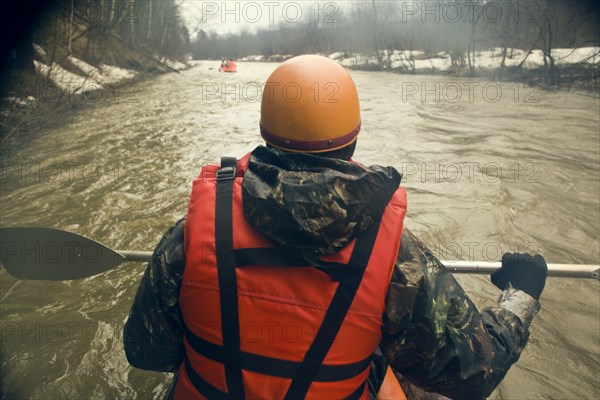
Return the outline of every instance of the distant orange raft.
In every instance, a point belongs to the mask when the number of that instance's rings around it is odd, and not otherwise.
[[[224,72],[233,73],[237,72],[237,68],[234,61],[232,60],[231,60],[224,63],[222,63],[220,69],[219,67],[219,72]]]

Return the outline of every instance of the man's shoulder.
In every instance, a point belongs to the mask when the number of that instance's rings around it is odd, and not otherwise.
[[[183,217],[170,227],[163,236],[159,243],[156,247],[153,254],[153,260],[156,256],[160,261],[168,263],[185,260],[184,241],[185,227],[186,217]]]

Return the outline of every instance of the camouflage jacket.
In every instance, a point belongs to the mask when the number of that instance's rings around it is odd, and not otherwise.
[[[387,297],[380,347],[382,355],[373,369],[384,373],[386,364],[391,365],[394,371],[416,387],[459,399],[478,399],[487,397],[503,378],[511,365],[517,361],[529,337],[528,327],[539,308],[539,303],[524,292],[510,288],[504,291],[496,307],[489,307],[479,312],[452,275],[409,230],[405,229],[402,235],[400,248]],[[168,372],[177,371],[185,354],[183,343],[183,319],[178,306],[178,297],[185,264],[184,235],[185,217],[168,230],[156,248],[139,287],[124,330],[125,351],[130,364],[141,369]],[[260,168],[249,168],[248,182],[260,175]],[[381,186],[382,170],[370,170],[361,179],[375,171],[377,184]],[[372,373],[371,392],[376,392],[380,382]],[[368,199],[359,199],[344,204],[364,204]],[[245,211],[251,212],[258,208],[245,205]],[[354,171],[351,176],[361,175],[360,171]],[[282,184],[272,186],[281,190]],[[276,225],[270,220],[269,227]],[[279,161],[270,159],[275,165]]]

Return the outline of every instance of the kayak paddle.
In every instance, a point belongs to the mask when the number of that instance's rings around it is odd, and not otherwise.
[[[83,236],[73,233],[51,228],[27,227],[0,228],[0,260],[9,273],[18,279],[39,280],[70,280],[90,277],[112,269],[125,261],[149,261],[153,252],[115,251],[97,242]]]
[[[135,251],[113,250],[97,242],[83,236],[73,233],[51,228],[29,227],[0,228],[0,261],[11,275],[19,279],[34,280],[67,280],[80,279],[93,276],[109,270],[127,261],[149,262],[153,253],[149,251]],[[559,277],[600,279],[600,265],[554,264],[548,264],[548,277]],[[452,273],[482,274],[490,274],[501,267],[501,262],[463,261],[441,261]]]

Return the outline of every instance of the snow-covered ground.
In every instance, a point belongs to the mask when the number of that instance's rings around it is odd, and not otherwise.
[[[235,60],[237,61],[248,62],[259,62],[263,61],[268,62],[280,62],[284,60],[286,60],[293,57],[293,55],[288,54],[286,55],[273,55],[266,57],[262,55],[251,55],[237,59]]]
[[[37,72],[41,75],[46,76],[58,87],[63,91],[64,91],[74,94],[82,93],[95,90],[100,90],[104,87],[93,79],[82,76],[69,72],[56,63],[53,63],[49,66],[34,59],[34,64]]]
[[[163,58],[160,60],[166,65],[167,65],[171,68],[176,70],[179,71],[183,70],[189,67],[189,65],[178,61],[174,61],[169,59]]]
[[[448,71],[452,66],[451,57],[446,51],[433,55],[427,55],[422,51],[395,51],[382,50],[380,56],[385,68],[396,69],[403,69],[418,72]],[[553,49],[552,54],[557,65],[580,64],[578,63],[600,64],[600,47],[586,47],[574,49]],[[538,68],[544,65],[543,53],[539,50],[534,50],[528,57],[526,51],[519,49],[508,49],[505,65],[509,67],[519,65],[527,55],[523,68],[528,69]],[[376,56],[357,53],[336,52],[326,56],[346,67],[363,67],[376,66],[380,63]],[[494,48],[493,49],[478,51],[475,58],[475,68],[491,69],[500,68],[502,60],[502,48]],[[251,55],[239,59],[239,61],[267,61],[271,59],[286,59],[292,56],[275,55],[267,58],[261,55]]]
[[[34,65],[37,73],[42,76],[47,77],[62,91],[67,92],[72,95],[93,91],[102,90],[107,86],[119,84],[121,82],[135,78],[138,75],[136,71],[105,64],[100,64],[96,66],[90,64],[73,56],[69,56],[67,60],[70,64],[69,69],[79,71],[81,73],[75,73],[54,62],[49,65],[43,62],[43,60],[48,60],[47,52],[39,45],[34,43],[33,48],[38,60],[34,60]],[[185,63],[162,58],[161,62],[178,71],[193,66],[192,59]],[[25,99],[13,97],[6,97],[1,100],[21,106],[26,106],[33,103],[36,99],[30,96]]]
[[[391,69],[405,68],[411,70],[424,72],[429,70],[446,71],[452,67],[450,55],[446,53],[441,53],[428,57],[421,51],[401,51],[395,50],[391,52],[383,50],[380,55],[385,63],[389,62]],[[600,64],[600,47],[587,47],[574,49],[553,49],[552,54],[557,65],[577,64],[581,63]],[[359,54],[349,54],[336,52],[329,55],[330,58],[334,59],[346,67],[359,67],[379,64],[375,56],[366,56]],[[495,48],[476,52],[475,63],[476,68],[494,69],[501,67],[502,57],[502,48]],[[542,67],[544,63],[543,53],[539,50],[533,50],[522,66],[527,69]],[[508,56],[505,60],[505,65],[509,67],[519,65],[527,55],[525,51],[518,49],[508,49]]]
[[[122,81],[134,78],[138,74],[134,71],[109,65],[101,64],[97,67],[89,64],[73,56],[69,56],[68,61],[75,69],[81,71],[80,75],[67,70],[60,65],[54,62],[50,66],[40,61],[34,60],[35,68],[38,74],[47,77],[59,88],[72,94],[79,94],[91,91],[102,90],[105,85],[112,85],[117,84]],[[37,57],[43,60],[47,58],[47,54],[42,47],[34,43],[33,47]]]
[[[109,85],[116,84],[124,80],[133,79],[137,74],[135,71],[103,64],[96,66],[91,65],[73,56],[69,56],[68,60],[70,64],[80,70],[82,74],[75,74],[67,71],[58,64],[53,63],[50,74],[50,78],[55,84],[61,88],[67,87],[72,88],[80,82],[82,85],[81,92],[100,89],[105,85]],[[42,62],[35,60],[34,63],[38,72],[46,76],[51,67]],[[33,47],[36,54],[39,59],[43,60],[47,58],[47,53],[42,47],[34,43]],[[92,85],[94,84],[87,85],[90,80],[101,86]]]
[[[70,56],[68,59],[70,63],[79,69],[82,73],[81,75],[68,71],[58,64],[53,62],[50,66],[36,60],[33,61],[37,72],[42,76],[46,76],[59,88],[72,94],[78,94],[90,91],[98,90],[102,90],[105,85],[111,85],[116,84],[124,80],[132,79],[136,76],[136,72],[134,71],[113,66],[101,64],[97,68],[79,59]]]
[[[95,67],[77,58],[71,56],[68,58],[71,63],[84,73],[86,77],[90,78],[102,86],[107,85],[116,84],[124,80],[131,79],[136,76],[136,72],[131,70],[103,64],[100,64],[99,67]]]
[[[252,55],[250,56],[244,57],[239,59],[238,61],[253,61],[257,62],[264,61],[265,57],[262,55]]]

